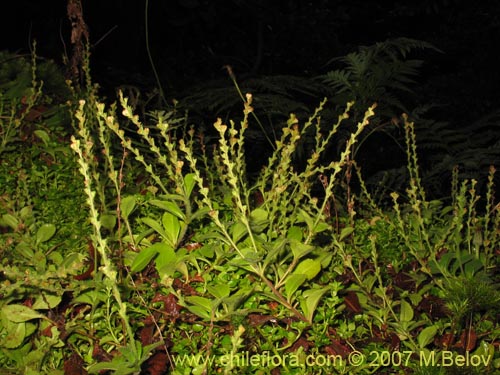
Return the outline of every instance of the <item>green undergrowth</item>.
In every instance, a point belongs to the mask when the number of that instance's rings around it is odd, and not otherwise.
[[[195,127],[183,129],[174,113],[157,112],[155,123],[142,120],[121,94],[119,103],[106,106],[91,88],[81,100],[71,99],[67,109],[72,113],[74,131],[60,138],[61,130],[50,128],[41,117],[28,123],[15,98],[2,98],[2,127],[20,130],[26,123],[35,129],[29,143],[17,149],[1,149],[0,252],[0,370],[10,374],[164,374],[456,374],[466,368],[468,373],[496,374],[500,370],[498,311],[500,307],[498,268],[500,209],[494,197],[495,168],[490,168],[484,197],[478,196],[476,180],[460,180],[455,172],[449,201],[428,200],[420,178],[414,124],[404,115],[401,120],[405,130],[408,181],[404,193],[388,195],[389,207],[380,207],[366,187],[353,154],[376,112],[376,105],[369,107],[353,126],[337,159],[324,163],[332,139],[352,114],[354,103],[347,103],[335,123],[325,126],[320,115],[330,105],[325,99],[306,122],[291,114],[274,141],[274,151],[256,177],[247,177],[246,132],[255,120],[252,95],[246,94],[241,123],[217,119],[213,125],[217,140],[208,142]],[[311,152],[299,169],[293,161],[301,140],[307,134]],[[5,145],[19,145],[18,130],[1,133]],[[360,189],[350,187],[355,177]]]

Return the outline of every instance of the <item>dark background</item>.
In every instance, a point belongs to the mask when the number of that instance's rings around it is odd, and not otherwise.
[[[157,86],[146,49],[146,14],[151,54],[167,98],[176,98],[202,89],[202,83],[212,80],[230,80],[223,66],[230,65],[239,79],[282,74],[311,77],[328,72],[331,68],[326,64],[332,59],[357,50],[358,46],[369,45],[395,37],[407,37],[429,42],[443,52],[425,50],[417,56],[425,62],[414,89],[421,103],[433,103],[438,108],[431,113],[435,120],[448,122],[452,129],[466,128],[482,117],[500,110],[499,82],[500,0],[467,1],[463,0],[381,0],[377,1],[339,0],[150,0],[146,13],[146,0],[82,0],[84,18],[89,30],[91,49],[91,71],[93,79],[100,85],[102,94],[114,100],[115,88],[125,84],[147,91]],[[66,12],[67,0],[18,0],[9,4],[12,10],[2,12],[0,48],[19,53],[29,53],[32,40],[37,40],[37,55],[62,62],[64,56],[71,55],[70,26]]]
[[[252,74],[257,75],[284,74],[313,75],[326,72],[325,63],[332,58],[354,51],[358,45],[368,45],[391,38],[402,36],[428,41],[445,53],[429,53],[423,57],[426,61],[421,84],[430,85],[424,92],[449,107],[449,115],[460,121],[467,121],[500,106],[497,88],[500,81],[498,53],[500,37],[500,6],[498,1],[430,0],[415,1],[303,0],[218,0],[149,0],[149,39],[152,55],[167,95],[172,95],[202,81],[227,75],[221,67],[229,63],[238,75]],[[92,68],[95,79],[103,86],[116,86],[123,83],[144,86],[155,86],[146,51],[145,34],[145,0],[82,0],[84,16],[89,29],[92,46]],[[66,17],[66,0],[18,0],[9,3],[13,8],[2,11],[1,48],[24,53],[29,51],[31,40],[37,39],[37,54],[60,61],[63,53],[71,54],[69,22]]]

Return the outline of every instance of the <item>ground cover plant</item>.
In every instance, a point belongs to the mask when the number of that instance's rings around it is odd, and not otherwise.
[[[34,59],[25,61],[30,80],[24,81],[22,94],[12,94],[8,86],[1,86],[1,165],[0,246],[0,369],[10,374],[166,374],[329,374],[412,373],[417,374],[498,373],[500,366],[498,312],[500,305],[497,274],[500,243],[500,208],[495,196],[495,168],[491,166],[480,197],[475,180],[461,180],[455,170],[449,200],[428,200],[420,175],[415,124],[406,116],[401,116],[408,177],[405,188],[386,197],[390,204],[382,205],[365,183],[354,153],[378,112],[375,104],[361,110],[352,102],[333,104],[324,99],[306,120],[291,114],[272,140],[274,150],[256,176],[247,176],[246,133],[257,126],[253,113],[257,105],[251,93],[243,93],[241,121],[215,119],[210,138],[175,111],[156,111],[152,117],[141,117],[123,94],[115,104],[105,104],[88,78],[86,89],[68,89],[62,107],[45,97]],[[333,160],[324,156],[339,131],[349,135]],[[325,125],[321,114],[334,104],[342,108],[334,122]],[[309,139],[308,156],[296,162],[303,138]],[[42,102],[50,108],[37,115],[34,110]],[[62,128],[66,113],[71,123]],[[354,109],[358,119],[350,123]],[[28,143],[22,148],[10,146]]]

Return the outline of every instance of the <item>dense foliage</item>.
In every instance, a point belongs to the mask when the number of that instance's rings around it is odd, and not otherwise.
[[[495,197],[495,167],[483,164],[498,162],[498,150],[487,142],[474,142],[468,163],[486,168],[484,181],[462,179],[451,150],[464,144],[449,142],[449,149],[433,151],[448,156],[434,173],[448,169],[452,176],[449,199],[430,199],[424,186],[433,180],[419,168],[418,139],[450,127],[433,128],[413,110],[401,117],[394,112],[405,107],[400,90],[408,91],[420,62],[405,57],[416,48],[433,48],[424,42],[398,39],[359,49],[339,61],[343,66],[315,79],[280,77],[239,82],[229,69],[235,95],[223,87],[187,96],[176,108],[152,110],[119,94],[119,103],[104,104],[94,86],[75,89],[53,79],[54,87],[45,86],[45,76],[61,78],[53,65],[13,55],[2,57],[0,70],[1,180],[0,219],[0,368],[7,373],[39,374],[238,373],[256,374],[409,373],[419,374],[496,373],[500,367],[498,311],[500,307],[498,268],[500,209]],[[365,181],[362,156],[369,139],[378,133],[388,134],[400,148],[401,164],[392,170],[378,166]],[[210,110],[237,120],[218,118],[212,126],[201,126]],[[314,110],[309,103],[318,93],[327,97]],[[262,160],[255,161],[256,143],[264,151]],[[497,135],[494,119],[483,126]],[[376,173],[385,173],[389,179],[375,182]],[[199,116],[184,116],[184,108]]]

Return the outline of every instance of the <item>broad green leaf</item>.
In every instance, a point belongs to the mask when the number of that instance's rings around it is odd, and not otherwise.
[[[15,230],[18,228],[19,222],[15,217],[9,214],[6,214],[2,215],[2,224],[4,224],[14,230]]]
[[[141,219],[142,222],[150,227],[163,237],[164,239],[168,239],[164,229],[161,224],[156,221],[155,220],[148,217],[146,217]]]
[[[301,242],[294,240],[290,240],[290,247],[292,251],[293,255],[296,260],[301,258],[308,254],[314,250],[314,246],[306,244],[304,244]]]
[[[299,208],[297,217],[299,222],[305,222],[307,226],[309,231],[312,231],[314,228],[314,222],[312,217],[305,211],[304,210]]]
[[[466,263],[470,262],[471,260],[475,259],[475,255],[461,252],[462,253],[456,254],[455,255],[456,259],[452,264],[451,271],[453,275],[456,275],[458,271],[462,271]]]
[[[265,246],[266,250],[266,257],[265,257],[263,265],[264,269],[270,264],[275,261],[276,256],[280,253],[288,242],[288,240],[284,238],[280,238],[270,244],[271,246],[272,247]]]
[[[175,269],[182,274],[185,279],[188,280],[189,278],[189,271],[187,263],[183,261],[178,261],[175,265]]]
[[[305,259],[297,265],[296,269],[293,272],[293,274],[301,274],[306,276],[308,280],[312,279],[320,272],[321,268],[321,262],[315,259]]]
[[[437,326],[433,325],[434,326],[430,326],[423,329],[418,336],[417,340],[418,344],[421,349],[423,348],[432,342],[433,342],[434,338],[437,333],[438,329]]]
[[[55,295],[45,294],[44,295],[37,297],[37,298],[31,307],[35,310],[53,309],[54,308],[59,305],[62,299],[63,298],[59,295]]]
[[[207,290],[210,294],[219,299],[222,299],[229,296],[230,292],[230,287],[226,284],[220,284],[216,285],[207,285]]]
[[[100,217],[100,221],[103,227],[104,228],[110,231],[112,231],[115,227],[117,220],[117,218],[115,214],[102,214]]]
[[[484,268],[484,264],[483,263],[480,259],[475,258],[465,264],[465,268],[464,272],[466,277],[473,277],[476,273]]]
[[[35,130],[34,133],[37,137],[43,141],[45,145],[48,145],[50,141],[50,138],[47,132],[43,130],[39,129],[37,130]]]
[[[44,318],[44,315],[37,312],[31,308],[23,305],[15,304],[7,305],[2,308],[2,311],[6,318],[11,321],[17,323],[25,322],[33,319],[37,319]]]
[[[38,243],[42,243],[47,241],[51,238],[52,238],[56,231],[56,229],[55,225],[51,224],[43,224],[38,230],[36,234],[36,242]]]
[[[179,235],[181,230],[181,225],[177,216],[176,216],[170,212],[165,212],[162,219],[163,226],[168,240],[171,242],[172,247],[176,247],[179,239]]]
[[[306,275],[302,274],[291,274],[286,278],[285,283],[285,289],[287,296],[288,301],[291,301],[293,295],[297,290],[306,280]]]
[[[204,216],[210,212],[211,211],[209,207],[203,207],[199,209],[196,212],[192,213],[191,217],[191,221],[198,219]]]
[[[56,265],[59,266],[63,264],[65,262],[66,256],[64,258],[60,252],[55,250],[55,251],[50,252],[47,256],[47,259],[51,261]],[[71,254],[76,254],[74,253],[68,253]]]
[[[210,243],[203,245],[198,251],[199,253],[202,257],[211,258],[214,256],[215,252],[215,248],[214,244]]]
[[[31,206],[26,206],[22,208],[19,213],[19,217],[23,220],[26,220],[33,217],[33,211]]]
[[[340,234],[339,239],[341,241],[347,237],[354,232],[354,228],[352,227],[346,227],[342,229]]]
[[[164,204],[165,209],[169,212],[174,215],[179,219],[183,221],[185,221],[186,217],[185,214],[175,201],[171,200],[169,201],[165,201]]]
[[[11,321],[7,321],[3,327],[2,326],[2,331],[6,333],[5,336],[0,338],[0,345],[7,349],[11,349],[18,348],[23,342],[25,338],[26,334],[26,323],[22,322],[23,323],[15,323]]]
[[[160,242],[161,243],[156,243],[151,246],[155,246],[158,250],[159,255],[162,255],[166,257],[166,259],[172,260],[172,261],[176,260],[176,256],[175,251],[170,245],[166,243]]]
[[[325,287],[320,289],[310,289],[303,292],[303,297],[300,301],[301,308],[308,321],[311,322],[316,308],[321,298],[325,292],[329,290],[329,287]]]
[[[250,219],[256,222],[262,222],[267,220],[268,218],[268,213],[265,209],[259,208],[255,208],[250,214]]]
[[[178,258],[173,248],[169,245],[165,243],[160,243],[156,245],[161,245],[161,249],[158,251],[158,255],[155,260],[155,264],[159,274],[161,278],[167,277],[171,277],[175,274]]]
[[[158,207],[164,210],[168,210],[167,202],[169,202],[169,199],[161,195],[162,199],[154,199],[148,200],[148,204]],[[173,196],[172,199],[175,199]]]
[[[195,185],[196,185],[195,174],[191,173],[184,175],[184,188],[186,197],[189,198],[192,192]]]
[[[127,196],[121,199],[120,206],[120,213],[122,218],[126,220],[132,212],[134,209],[136,205],[136,200],[135,196],[131,195],[132,196]]]
[[[412,306],[405,300],[401,300],[400,309],[400,320],[403,322],[408,322],[412,321],[414,314]]]
[[[200,317],[210,321],[212,308],[211,304],[211,300],[204,297],[196,296],[187,296],[184,300],[190,304],[186,306],[191,312]]]
[[[87,304],[94,307],[107,300],[108,296],[104,292],[95,290],[90,290],[90,291],[83,293],[79,295],[75,298],[72,301],[73,304]]]
[[[250,263],[254,264],[262,260],[263,256],[256,251],[255,251],[253,247],[245,247],[240,250],[244,260]]]
[[[183,198],[182,196],[173,194],[165,195],[161,196],[162,199],[153,199],[148,201],[148,203],[164,210],[170,212],[182,220],[185,220],[185,215],[181,209],[176,202],[176,200],[182,200]]]
[[[34,253],[32,247],[27,243],[23,241],[21,242],[19,242],[16,246],[16,252],[18,253],[27,259],[31,259],[34,257]]]
[[[314,233],[319,233],[324,231],[330,229],[330,225],[322,221],[320,221],[314,228]]]
[[[248,233],[247,230],[246,226],[242,223],[238,221],[239,222],[234,223],[231,228],[232,240],[236,243],[237,243]]]
[[[246,300],[254,290],[254,288],[252,287],[245,287],[240,289],[235,293],[229,296],[224,299],[224,303],[227,307],[228,312],[231,313],[235,311],[240,306],[242,302]]]
[[[287,234],[287,238],[291,240],[297,240],[295,241],[301,242],[303,238],[303,232],[301,228],[297,226],[291,226],[288,231]]]
[[[139,272],[143,270],[149,263],[158,253],[161,243],[157,243],[149,247],[141,250],[136,256],[131,266],[131,272]]]
[[[193,305],[199,306],[203,308],[208,311],[211,311],[212,305],[212,301],[209,299],[204,297],[198,296],[187,296],[183,299]]]
[[[101,362],[94,364],[88,368],[88,374],[99,374],[105,370],[110,370],[116,375],[127,375],[137,373],[139,369],[133,367],[138,365],[137,360],[135,360],[131,363],[128,362],[126,357],[122,355],[117,355],[109,362]]]
[[[433,274],[440,274],[441,270],[446,271],[448,271],[448,268],[452,260],[455,259],[455,255],[451,252],[446,252],[448,253],[443,254],[439,260],[440,261],[432,260],[429,264],[430,269]]]
[[[255,208],[250,214],[250,225],[252,229],[255,233],[259,233],[263,231],[267,226],[269,222],[268,219],[268,212],[265,210],[261,208]]]
[[[377,279],[376,275],[372,274],[365,274],[362,281],[363,285],[363,286],[366,290],[367,291],[371,293],[375,284],[377,280]]]
[[[320,262],[321,266],[322,270],[323,269],[327,268],[330,264],[333,258],[333,254],[330,252],[326,253],[323,253],[320,257],[319,255],[318,260]]]

